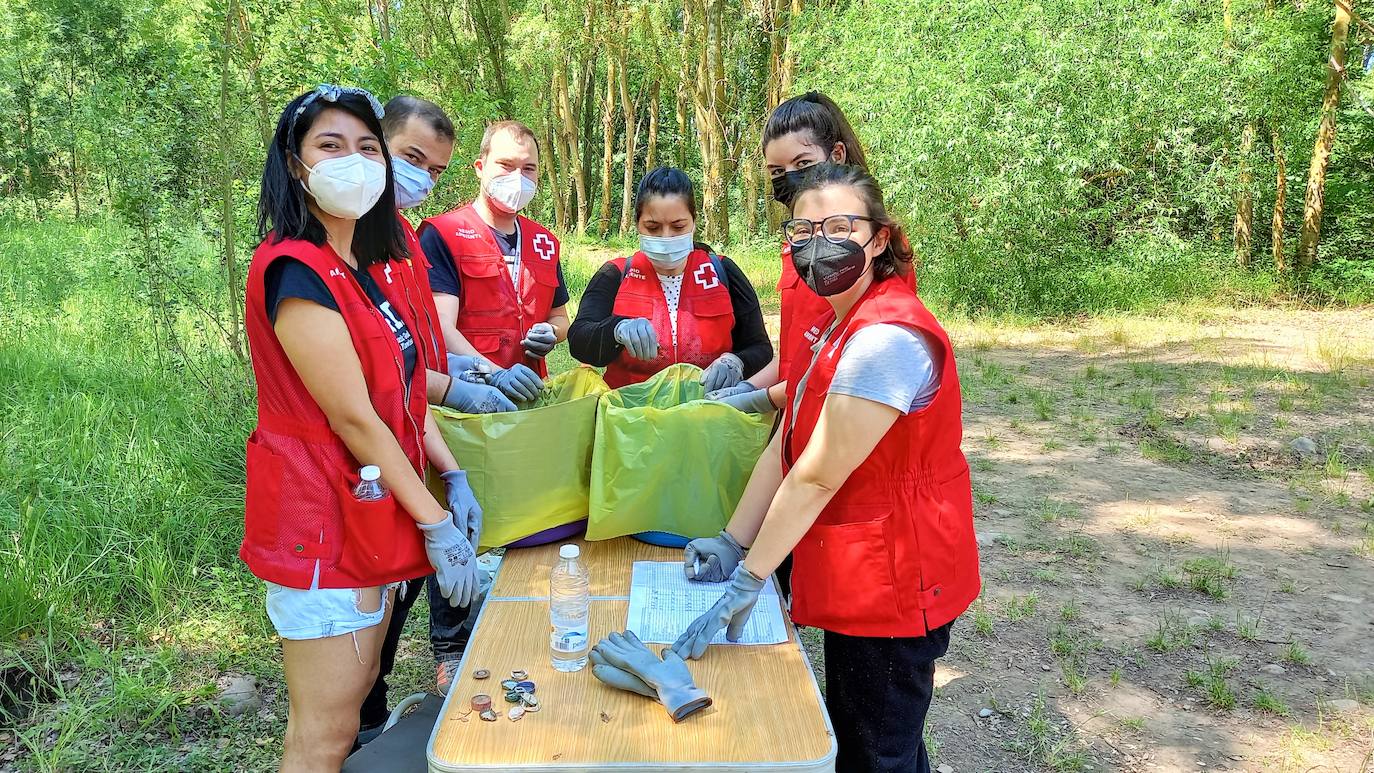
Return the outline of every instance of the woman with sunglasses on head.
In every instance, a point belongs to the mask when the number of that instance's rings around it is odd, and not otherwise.
[[[466,484],[449,491],[447,511],[427,491],[423,477],[427,460],[443,473],[458,469],[427,411],[426,384],[431,355],[416,337],[431,336],[396,211],[393,176],[380,122],[382,107],[369,93],[359,89],[323,85],[286,105],[268,150],[259,203],[260,244],[249,268],[245,317],[257,388],[258,424],[248,440],[245,533],[239,556],[267,586],[266,610],[280,637],[290,704],[281,770],[288,771],[338,770],[356,737],[360,704],[374,681],[396,584],[434,571],[451,604],[466,604],[477,587],[477,566],[470,536],[481,511]]]
[[[838,743],[837,771],[929,771],[922,729],[933,691],[934,661],[947,651],[951,625],[980,592],[968,465],[961,451],[961,399],[953,352],[947,335],[910,287],[912,254],[900,227],[887,215],[877,182],[858,167],[827,164],[810,171],[798,188],[793,215],[783,226],[798,277],[831,308],[818,322],[819,338],[810,350],[799,347],[790,367],[782,428],[758,462],[725,533],[747,553],[730,568],[728,592],[675,642],[672,649],[685,658],[701,658],[717,631],[737,639],[768,577],[792,553],[792,619],[824,630],[826,702]]]

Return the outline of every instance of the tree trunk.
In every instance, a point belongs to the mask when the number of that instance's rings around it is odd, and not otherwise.
[[[231,48],[234,32],[236,0],[228,0],[225,15],[225,24],[220,56],[220,88],[217,127],[220,140],[221,162],[223,261],[228,302],[231,313],[230,343],[236,359],[242,364],[246,363],[241,341],[242,321],[242,298],[237,271],[236,260],[232,142],[236,132],[231,131],[229,117]]]
[[[573,177],[576,206],[576,233],[585,234],[589,213],[589,209],[586,196],[587,185],[585,168],[580,157],[580,139],[578,135],[577,114],[574,109],[574,103],[570,100],[568,77],[571,63],[565,60],[556,75],[557,83],[555,94],[557,109],[561,119],[562,136],[565,147],[564,157]]]
[[[578,136],[581,144],[579,154],[584,182],[584,186],[579,192],[579,219],[583,221],[583,233],[592,216],[590,192],[595,184],[593,173],[593,153],[592,144],[594,136],[592,119],[595,100],[595,90],[594,77],[596,69],[596,55],[592,54],[588,61],[583,64],[577,93],[580,127]]]
[[[607,59],[606,86],[602,109],[602,124],[603,140],[601,172],[601,189],[598,233],[603,237],[609,234],[611,213],[612,175],[614,159],[614,146],[616,123],[617,59],[613,52]]]
[[[539,142],[546,155],[541,161],[540,165],[545,174],[547,187],[553,204],[555,225],[556,230],[561,233],[567,233],[566,211],[563,198],[559,165],[562,159],[562,152],[558,142],[552,100],[547,96],[540,96],[535,101],[535,107],[540,114],[539,129]],[[551,89],[555,87],[553,80],[546,66],[544,73],[546,82],[551,83]]]
[[[1341,84],[1346,64],[1346,46],[1351,18],[1350,7],[1337,0],[1330,55],[1320,121],[1309,169],[1304,205],[1304,215],[1296,259],[1299,270],[1309,269],[1316,260],[1320,235],[1326,173],[1334,143],[1336,128],[1335,124]]]
[[[659,122],[659,107],[660,89],[659,83],[656,79],[651,86],[648,98],[649,120],[645,167],[646,171],[656,168]]]
[[[1255,124],[1250,122],[1243,127],[1239,152],[1239,162],[1235,200],[1236,208],[1233,230],[1235,256],[1239,267],[1249,267],[1252,245],[1253,206],[1251,161],[1250,157],[1254,146]]]
[[[1284,252],[1284,235],[1287,181],[1286,180],[1286,165],[1280,137],[1276,129],[1271,129],[1271,138],[1274,158],[1276,166],[1276,191],[1271,226],[1272,255],[1276,272],[1281,274],[1287,270]]]
[[[76,76],[76,69],[75,62],[73,62],[67,84],[67,103],[70,185],[70,189],[74,206],[74,216],[78,221],[81,217],[81,207],[80,203],[77,158],[76,125],[74,111],[74,88]]]
[[[638,129],[638,99],[631,99],[629,88],[627,55],[626,47],[622,46],[620,50],[621,59],[618,71],[619,96],[622,108],[624,131],[623,149],[624,153],[620,223],[618,231],[622,235],[632,232],[635,159],[637,151]]]

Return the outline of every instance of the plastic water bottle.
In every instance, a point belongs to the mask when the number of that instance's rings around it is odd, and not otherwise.
[[[354,487],[353,494],[358,501],[375,501],[383,499],[387,491],[380,481],[381,474],[380,467],[373,465],[362,466],[359,472],[360,482]]]
[[[580,549],[576,544],[562,545],[559,552],[560,559],[551,572],[550,581],[551,659],[553,667],[560,672],[575,672],[585,667],[588,659],[588,627],[590,596],[590,571],[580,560]]]

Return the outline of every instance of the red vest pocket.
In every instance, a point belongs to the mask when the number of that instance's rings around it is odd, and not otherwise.
[[[838,524],[813,524],[794,550],[794,567],[792,579],[793,615],[799,623],[842,632],[855,625],[868,626],[880,621],[897,621],[900,617],[895,579],[890,560],[887,531],[890,527],[890,510],[876,519]]]
[[[469,332],[464,335],[469,342],[479,353],[494,361],[500,359],[493,356],[502,348],[504,336],[499,333],[487,333]]]
[[[393,566],[395,562],[398,542],[402,535],[397,534],[399,515],[411,520],[400,509],[392,494],[388,491],[382,500],[360,501],[351,492],[356,482],[355,475],[345,475],[338,485],[341,489],[338,493],[341,507],[343,539],[337,567],[344,574],[354,577],[373,577]]]
[[[248,438],[246,446],[245,540],[249,544],[274,548],[278,538],[278,524],[281,499],[282,459],[260,443],[255,433]]]
[[[503,311],[506,307],[505,293],[501,281],[501,271],[507,271],[502,258],[454,257],[458,270],[462,276],[460,311],[471,313],[491,313]]]
[[[977,572],[976,538],[972,533],[972,521],[965,515],[972,511],[970,474],[966,466],[962,471],[930,488],[918,487],[914,512],[921,515],[914,520],[919,547],[920,573],[923,580],[921,597],[917,599],[921,608],[926,609],[941,605],[950,589],[961,587],[960,570]],[[973,556],[967,555],[971,546],[973,550]]]
[[[696,333],[700,340],[699,347],[702,354],[709,357],[708,364],[721,354],[730,351],[732,347],[732,333],[734,322],[733,308],[727,291],[694,297],[692,301],[691,312],[696,321]],[[682,325],[679,319],[680,335]]]

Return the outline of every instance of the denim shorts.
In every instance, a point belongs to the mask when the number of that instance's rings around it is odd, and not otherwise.
[[[359,589],[342,589],[326,588],[296,589],[267,582],[266,604],[268,615],[280,637],[289,640],[309,640],[354,633],[379,624],[385,615],[390,591],[399,584],[389,584],[382,587],[381,601],[375,611],[367,612],[359,608]]]

